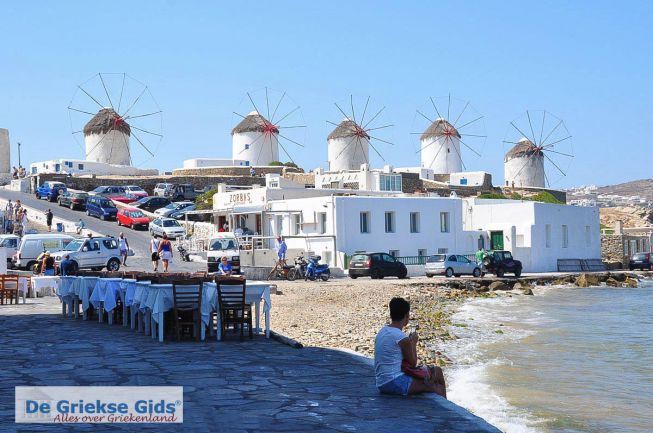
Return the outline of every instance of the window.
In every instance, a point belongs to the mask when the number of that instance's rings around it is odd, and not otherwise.
[[[282,235],[283,233],[283,216],[279,215],[277,215],[276,220],[276,229],[277,235]]]
[[[327,230],[326,224],[326,220],[327,214],[325,213],[318,213],[318,230],[319,234],[325,234]]]
[[[245,144],[244,146],[246,151],[247,150],[250,148],[250,144]]]
[[[424,257],[428,255],[426,249],[418,249],[417,255],[420,257]]]
[[[550,248],[551,246],[551,226],[550,224],[546,224],[545,227],[545,244],[546,248]]]
[[[379,177],[379,189],[382,191],[398,191],[398,192],[402,191],[402,179],[400,173],[399,175],[381,174]]]
[[[585,242],[587,247],[589,247],[591,244],[591,227],[589,226],[585,226]]]
[[[440,215],[440,228],[442,233],[446,233],[450,232],[449,212],[441,212]]]
[[[420,216],[419,212],[411,212],[410,215],[410,233],[419,233],[420,231]]]
[[[562,225],[562,247],[564,248],[568,248],[569,244],[568,233],[568,226],[566,225]]]
[[[105,239],[102,241],[105,248],[108,249],[117,249],[118,247],[117,241],[114,239]]]
[[[437,252],[439,253],[437,254],[447,254],[448,252],[448,248],[438,248]]]
[[[389,256],[388,254],[384,254],[383,257],[384,261],[393,263],[396,262],[395,257],[398,257],[399,255],[399,250],[389,250]]]
[[[301,220],[301,214],[294,214],[293,216],[292,214],[293,222],[293,233],[294,235],[298,235],[300,234],[302,229]]]
[[[385,232],[388,233],[392,233],[395,231],[394,226],[394,212],[385,212]]]
[[[360,232],[363,233],[369,233],[371,232],[370,221],[370,213],[368,212],[361,212],[360,215]]]

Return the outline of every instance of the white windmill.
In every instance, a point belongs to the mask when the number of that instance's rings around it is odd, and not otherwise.
[[[546,111],[531,111],[527,110],[524,114],[510,123],[509,132],[504,140],[505,145],[512,146],[506,153],[504,159],[505,186],[546,188],[564,176],[574,156],[573,151],[572,137],[561,119]]]

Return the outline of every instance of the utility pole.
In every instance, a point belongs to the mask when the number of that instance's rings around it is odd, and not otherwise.
[[[19,142],[17,142],[18,150],[18,158],[19,168],[21,165],[21,143]]]

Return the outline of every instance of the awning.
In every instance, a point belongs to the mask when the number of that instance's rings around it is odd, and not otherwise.
[[[247,214],[253,214],[260,213],[266,210],[264,205],[238,205],[233,207],[231,211],[232,214],[240,214],[238,215]]]

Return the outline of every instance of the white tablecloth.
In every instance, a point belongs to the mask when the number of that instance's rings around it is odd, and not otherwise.
[[[73,285],[73,289],[76,296],[81,300],[82,304],[82,308],[84,312],[89,309],[90,305],[90,298],[92,294],[97,281],[101,278],[93,276],[82,276],[80,277],[76,277],[76,281]]]
[[[123,278],[101,278],[96,281],[95,286],[89,300],[94,307],[94,308],[98,308],[102,302],[105,311],[110,312],[117,306],[117,300],[121,298],[121,288],[120,284]]]
[[[60,280],[60,276],[41,276],[37,277],[31,277],[32,287],[36,295],[46,296],[50,296],[58,293],[58,289]]]

